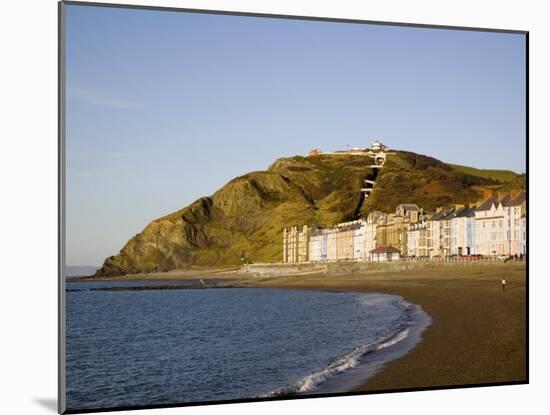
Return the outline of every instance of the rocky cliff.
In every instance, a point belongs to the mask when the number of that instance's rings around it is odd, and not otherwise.
[[[479,200],[484,187],[497,187],[505,184],[489,178],[465,173],[436,159],[408,152],[396,152],[389,156],[384,166],[379,172],[369,167],[372,163],[372,158],[349,155],[317,155],[309,157],[298,156],[278,159],[265,171],[253,172],[233,179],[211,196],[201,198],[181,210],[153,221],[141,232],[130,239],[118,254],[107,258],[97,275],[112,276],[130,273],[161,271],[184,268],[191,265],[206,266],[224,266],[252,262],[282,260],[282,232],[285,227],[307,224],[331,225],[363,216],[374,210],[392,212],[399,203],[415,203],[427,210],[434,210],[437,206]],[[361,190],[365,178],[376,178],[376,186],[370,198],[364,200]]]

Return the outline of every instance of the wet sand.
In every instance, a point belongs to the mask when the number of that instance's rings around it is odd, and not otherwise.
[[[474,265],[449,264],[420,267],[396,272],[389,270],[384,272],[291,277],[257,278],[248,283],[260,287],[269,287],[380,292],[403,296],[407,301],[420,305],[432,318],[432,324],[423,333],[423,340],[409,353],[401,359],[391,362],[357,391],[364,391],[432,387],[526,381],[526,278],[525,263],[505,263]],[[503,290],[501,284],[503,277],[507,282],[507,288]]]

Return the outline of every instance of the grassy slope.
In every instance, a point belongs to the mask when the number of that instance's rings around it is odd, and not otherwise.
[[[457,171],[440,161],[430,157],[409,152],[401,151],[389,156],[376,182],[375,190],[363,208],[363,214],[373,211],[393,212],[398,204],[405,203],[414,203],[428,211],[434,211],[437,207],[460,203],[476,202],[482,195],[482,188],[496,184],[493,180]]]
[[[477,168],[459,165],[453,164],[446,164],[456,171],[478,177],[486,178],[502,182],[509,182],[520,176],[518,173],[508,170],[479,169]]]

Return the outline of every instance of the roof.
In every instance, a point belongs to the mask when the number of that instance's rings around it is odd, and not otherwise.
[[[397,206],[396,210],[400,208],[398,207],[401,207],[407,210],[414,211],[419,211],[419,207],[415,204],[401,204]]]
[[[449,219],[449,218],[454,211],[454,208],[446,208],[448,209],[443,209],[443,210],[435,214],[430,220],[433,221],[445,220]]]
[[[456,212],[455,213],[455,217],[461,218],[464,217],[474,217],[475,215],[475,208],[469,208],[463,207],[465,208],[462,208]]]
[[[494,194],[482,202],[482,204],[475,210],[480,211],[490,210],[492,204],[498,205],[500,202],[504,207],[519,206],[526,201],[526,195],[525,191],[521,191],[521,192],[512,198],[510,192],[503,196],[500,200],[498,194]]]
[[[499,204],[500,202],[503,206],[507,206],[511,199],[511,195],[510,194],[506,194],[503,198],[499,200]]]
[[[503,203],[504,206],[508,206],[512,207],[515,206],[519,206],[526,201],[526,193],[525,191],[521,191],[520,193],[516,195],[516,196],[505,203]]]
[[[380,246],[370,251],[370,253],[400,253],[400,250],[392,246]]]
[[[497,194],[493,194],[493,195],[484,200],[476,210],[477,211],[481,211],[490,210],[491,206],[498,203],[498,196]]]

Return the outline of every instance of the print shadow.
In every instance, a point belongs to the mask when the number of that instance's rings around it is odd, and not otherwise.
[[[57,413],[57,399],[53,398],[36,398],[35,397],[34,402],[43,407],[55,413]]]

